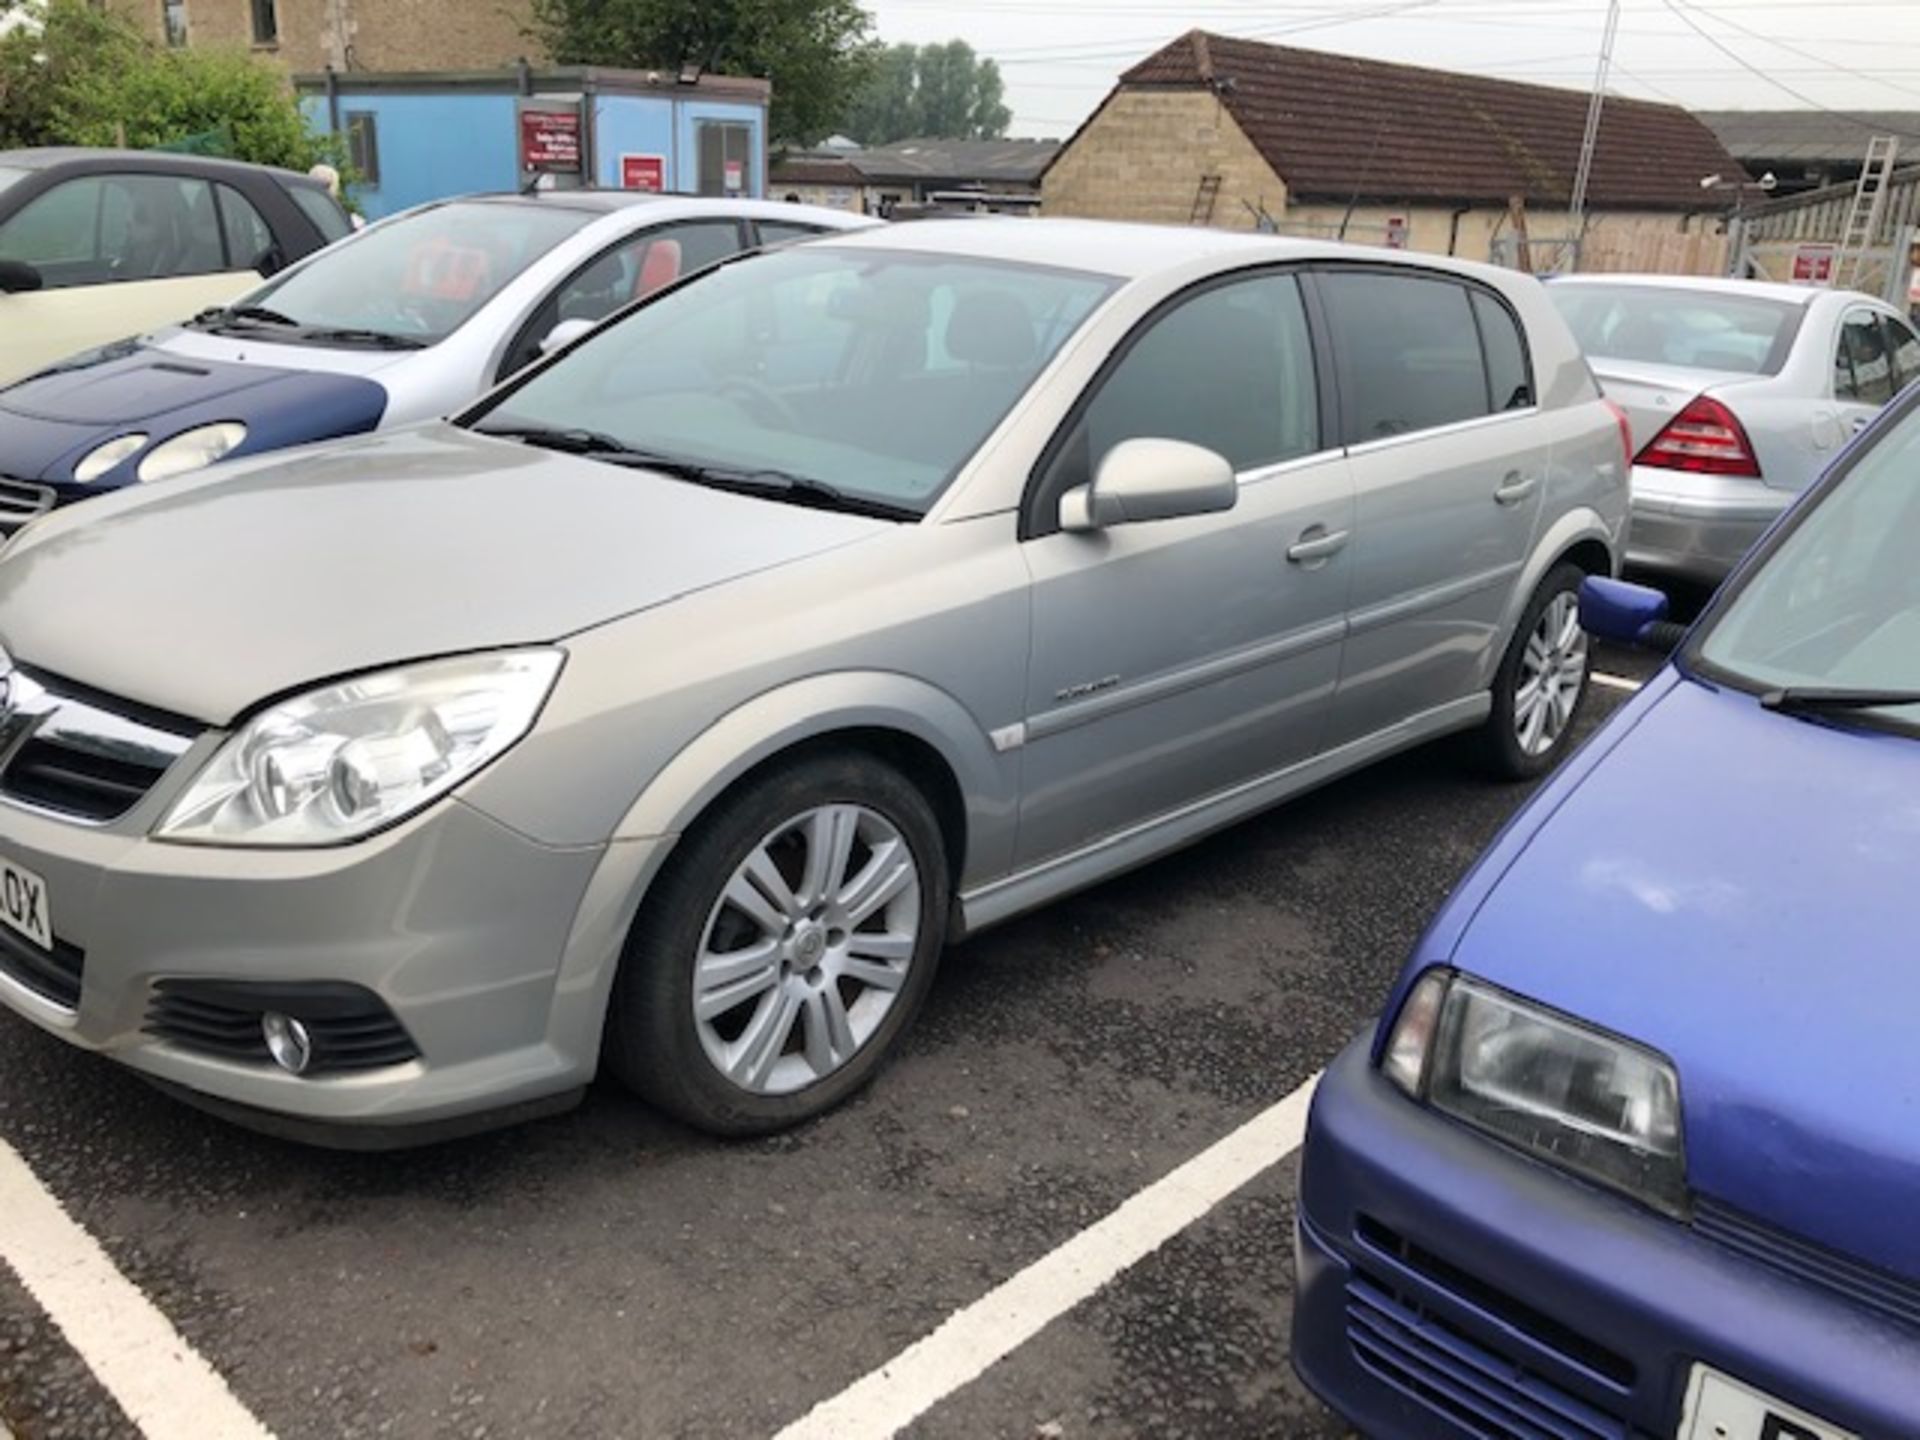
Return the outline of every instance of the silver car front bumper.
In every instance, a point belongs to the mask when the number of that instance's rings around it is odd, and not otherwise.
[[[1635,466],[1631,473],[1631,504],[1626,557],[1630,567],[1717,585],[1796,497],[1793,492],[1771,488],[1758,480],[1691,473]]]
[[[79,970],[78,1004],[58,1005],[22,971],[18,939],[0,957],[0,1003],[53,1034],[220,1105],[332,1126],[410,1128],[527,1105],[578,1090],[592,1076],[597,1057],[599,1014],[568,982],[567,962],[584,902],[607,853],[606,846],[560,849],[538,845],[455,798],[367,841],[331,849],[275,851],[184,846],[0,804],[0,857],[42,878],[60,963]],[[264,1056],[236,1059],[150,1032],[163,982],[359,986],[385,1005],[418,1052],[399,1063],[298,1077]]]

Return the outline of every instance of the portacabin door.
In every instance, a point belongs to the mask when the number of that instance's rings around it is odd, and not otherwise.
[[[1534,385],[1521,322],[1495,292],[1451,276],[1399,267],[1342,266],[1314,274],[1331,338],[1355,494],[1355,536],[1348,638],[1328,736],[1334,746],[1354,742],[1484,690],[1538,526],[1550,458],[1549,440],[1537,417]]]
[[[1032,640],[1018,859],[1035,864],[1308,759],[1319,747],[1339,667],[1349,576],[1354,501],[1346,462],[1331,438],[1305,296],[1294,273],[1266,271],[1230,277],[1184,294],[1143,323],[1095,381],[1043,466],[1028,500],[1023,548],[1032,577]],[[1059,497],[1097,474],[1099,459],[1124,440],[1151,437],[1190,441],[1225,455],[1238,474],[1238,501],[1230,511],[1071,533],[1058,529]]]

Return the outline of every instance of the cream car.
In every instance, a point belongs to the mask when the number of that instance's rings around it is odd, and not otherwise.
[[[77,149],[0,151],[0,386],[15,381],[75,354],[228,303],[276,271],[350,232],[348,218],[321,183],[291,172],[184,155]]]

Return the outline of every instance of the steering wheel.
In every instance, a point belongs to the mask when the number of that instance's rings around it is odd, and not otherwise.
[[[759,380],[742,376],[732,376],[719,381],[714,389],[722,395],[734,395],[740,398],[744,407],[759,420],[787,429],[797,428],[798,416],[789,404],[769,387]]]

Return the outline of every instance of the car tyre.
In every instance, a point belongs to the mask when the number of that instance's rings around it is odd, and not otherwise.
[[[605,1054],[610,1070],[651,1104],[704,1131],[723,1136],[758,1136],[802,1123],[843,1102],[873,1077],[925,998],[943,949],[950,891],[948,859],[939,821],[922,791],[896,769],[863,754],[838,751],[801,760],[754,780],[723,800],[686,835],[651,889],[630,934],[612,996]]]
[[[1591,647],[1578,622],[1578,592],[1586,573],[1575,563],[1564,561],[1554,566],[1531,597],[1499,666],[1492,687],[1492,711],[1480,735],[1483,766],[1499,778],[1533,779],[1555,766],[1571,744],[1576,719],[1585,700],[1591,668]]]

